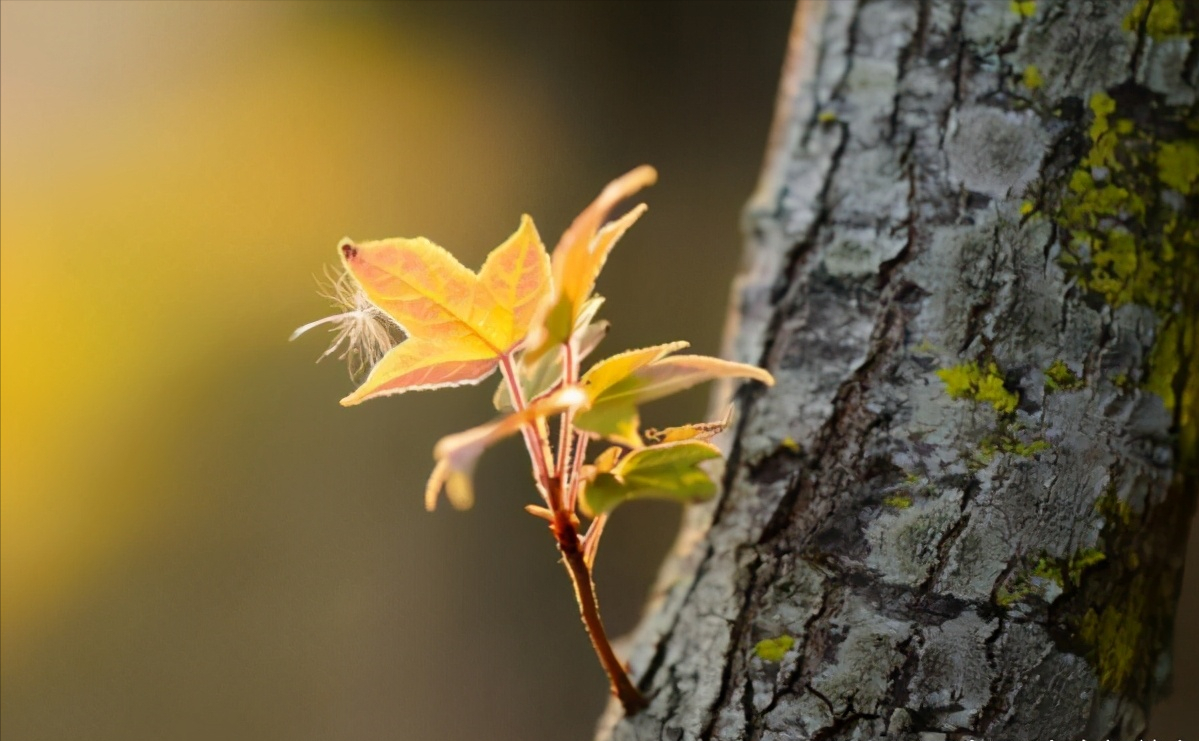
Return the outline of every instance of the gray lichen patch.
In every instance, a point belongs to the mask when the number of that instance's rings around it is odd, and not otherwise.
[[[810,680],[811,686],[828,700],[838,715],[844,715],[852,708],[855,712],[876,714],[888,696],[890,688],[890,675],[904,662],[904,654],[898,647],[911,636],[911,627],[908,623],[884,617],[857,597],[848,599],[844,606],[830,621],[833,631],[844,631],[844,638],[836,650],[836,659]]]
[[[939,593],[974,602],[984,602],[988,600],[1002,574],[1012,550],[1011,533],[999,513],[992,509],[971,507],[970,518],[965,526],[949,546],[940,575],[933,587]]]
[[[962,34],[979,54],[985,58],[995,56],[1021,22],[1020,16],[1012,12],[1008,4],[991,0],[971,0],[970,5],[970,12],[963,14],[962,25]]]
[[[961,491],[945,491],[936,499],[917,502],[909,508],[889,511],[882,514],[870,524],[864,537],[871,549],[865,565],[879,573],[885,583],[916,586],[928,578],[939,557],[938,545],[961,516]]]
[[[876,274],[882,263],[895,257],[903,248],[905,240],[880,234],[876,228],[865,228],[847,229],[832,242],[823,253],[822,264],[829,274],[836,277],[851,278],[862,278]]]
[[[1027,675],[1028,681],[1017,686],[1016,690],[1010,693],[1006,713],[993,724],[995,738],[1071,738],[1081,716],[1086,718],[1097,691],[1092,672],[1084,659],[1070,653],[1047,653],[1044,659]]]
[[[851,143],[855,150],[851,156],[842,158],[839,168],[829,185],[828,199],[844,204],[838,218],[852,228],[871,227],[886,244],[897,242],[901,245],[906,241],[903,235],[892,235],[879,226],[903,222],[910,215],[906,196],[910,187],[903,163],[898,153],[889,149],[868,149],[857,152],[858,144]],[[879,249],[886,253],[894,253],[898,250],[893,246]]]
[[[776,380],[775,386],[764,392],[762,403],[756,404],[743,433],[743,444],[748,460],[754,461],[776,450],[782,437],[790,437],[802,446],[812,439],[833,412],[829,391],[838,386],[845,375],[861,365],[867,357],[872,323],[852,296],[846,296],[828,276],[822,282],[812,284],[795,313],[781,322],[786,329],[784,338],[773,347],[769,364]]]
[[[945,147],[951,178],[967,190],[996,198],[1019,193],[1037,176],[1050,137],[1036,114],[1030,111],[1016,112],[985,106],[971,106],[960,109],[950,120]],[[986,142],[988,146],[979,146],[980,141]]]
[[[998,620],[985,621],[975,612],[967,612],[958,617],[923,630],[921,636],[923,650],[909,689],[912,706],[928,710],[921,714],[938,730],[949,731],[973,727],[978,716],[991,698],[991,671],[988,664],[986,642],[998,631]]]
[[[1016,51],[1007,58],[1017,70],[1030,65],[1053,72],[1045,75],[1045,83],[1041,92],[1051,101],[1072,97],[1084,99],[1094,91],[1115,87],[1127,78],[1136,38],[1121,27],[1130,6],[1129,2],[1074,2],[1052,2],[1053,22],[1031,22],[1022,28]],[[978,4],[1005,5],[985,0]],[[1089,30],[1085,35],[1079,33],[1080,26]],[[1051,6],[1049,2],[1042,0],[1039,5]]]
[[[930,295],[922,310],[912,321],[911,329],[921,337],[936,339],[935,346],[956,350],[970,345],[975,336],[990,329],[986,312],[994,304],[992,285],[1004,282],[1006,268],[998,262],[1000,258],[995,238],[995,216],[989,211],[977,216],[973,224],[945,226],[927,237],[924,249],[913,260],[909,278]],[[935,289],[946,281],[953,281],[960,286],[958,291],[940,292]],[[954,362],[953,358],[946,358],[946,366]]]
[[[827,579],[819,570],[801,559],[788,559],[783,572],[786,576],[772,582],[762,604],[756,612],[753,629],[755,635],[767,636],[799,633],[810,618],[818,612],[824,599],[824,589]]]
[[[1147,39],[1143,62],[1138,71],[1138,80],[1151,90],[1164,95],[1168,105],[1192,105],[1196,99],[1196,90],[1194,82],[1186,79],[1188,73],[1187,62],[1193,46],[1196,42],[1194,38],[1179,37],[1156,40]],[[1195,73],[1193,68],[1189,72],[1193,77]]]
[[[833,724],[835,719],[828,705],[809,692],[800,695],[788,697],[781,701],[764,716],[765,732],[762,737],[763,741],[792,741],[797,738],[810,738],[823,729]]]
[[[857,59],[846,79],[846,87],[855,100],[850,121],[850,133],[854,140],[868,147],[883,136],[883,128],[891,112],[894,103],[893,94],[898,73],[896,59]]]
[[[989,665],[1004,667],[1004,681],[994,686],[994,694],[989,703],[996,717],[992,718],[990,738],[1069,738],[1077,735],[1078,718],[1087,716],[1089,707],[1098,693],[1096,677],[1080,656],[1058,653],[1054,640],[1041,624],[1010,621],[1002,624],[998,635],[991,639],[988,657]]]
[[[793,678],[802,667],[802,644],[794,637],[804,635],[808,623],[824,606],[827,577],[805,560],[788,557],[785,564],[762,565],[765,573],[781,573],[786,575],[771,583],[762,603],[755,612],[749,634],[756,642],[747,668],[752,685],[752,702],[759,711],[764,711],[789,692]]]

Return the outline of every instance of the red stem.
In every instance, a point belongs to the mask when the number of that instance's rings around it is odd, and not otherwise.
[[[520,428],[538,480],[538,487],[546,500],[552,504],[549,499],[551,488],[549,462],[546,457],[546,446],[535,425],[527,424]],[[507,384],[513,407],[518,412],[523,411],[527,405],[509,353],[500,356],[502,374]]]
[[[601,619],[588,557],[582,550],[574,512],[582,462],[586,451],[587,435],[573,431],[573,415],[569,411],[563,414],[557,461],[550,450],[545,424],[529,424],[522,427],[524,439],[552,518],[550,526],[573,585],[582,621],[601,664],[609,679],[612,691],[620,701],[627,715],[634,715],[649,704],[633,683],[612,648]],[[502,355],[501,370],[507,383],[514,407],[518,412],[524,410],[526,403],[510,355]],[[569,384],[577,383],[578,371],[572,345],[568,342],[564,350],[564,381]]]
[[[551,526],[564,559],[564,563],[571,578],[580,610],[580,615],[598,658],[609,679],[612,692],[620,701],[627,716],[631,716],[648,706],[648,702],[632,682],[625,669],[616,656],[607,636],[601,619],[590,568],[581,548],[574,520],[560,514]]]

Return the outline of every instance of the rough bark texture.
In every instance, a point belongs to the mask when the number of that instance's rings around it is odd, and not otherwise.
[[[1185,542],[1195,502],[1197,252],[1196,5],[1162,1],[873,0],[800,5],[766,169],[750,208],[747,264],[735,290],[730,353],[776,374],[774,389],[743,389],[721,498],[691,513],[650,612],[632,642],[630,666],[653,705],[631,720],[609,712],[600,734],[612,739],[1135,739],[1170,675],[1169,647]]]

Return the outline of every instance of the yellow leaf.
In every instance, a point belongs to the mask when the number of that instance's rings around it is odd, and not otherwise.
[[[608,473],[614,468],[623,453],[623,449],[618,446],[611,446],[596,457],[592,465],[595,471],[601,473]]]
[[[478,458],[487,447],[519,431],[522,427],[535,421],[585,404],[588,399],[579,387],[569,386],[534,402],[524,409],[493,422],[442,438],[435,446],[434,453],[437,463],[426,486],[425,501],[427,510],[433,510],[439,493],[444,487],[453,506],[458,509],[470,508],[474,499],[471,476]]]
[[[494,301],[494,310],[499,312],[494,330],[499,333],[499,347],[506,352],[525,338],[533,317],[545,295],[550,292],[550,279],[548,256],[531,218],[525,214],[517,231],[505,242],[490,253],[480,271],[479,280],[485,292],[478,302],[486,307],[488,297]]]
[[[552,346],[568,341],[576,325],[576,321],[592,291],[609,252],[619,238],[646,209],[643,203],[618,220],[603,226],[608,214],[617,203],[656,181],[657,173],[652,167],[642,165],[608,184],[598,197],[574,220],[554,249],[552,260],[554,292],[543,301],[533,322],[527,345],[529,358],[534,361]]]
[[[622,443],[631,444],[630,429],[635,430],[639,422],[637,411],[638,405],[673,394],[709,380],[727,377],[739,377],[757,380],[767,385],[773,385],[773,376],[759,367],[703,356],[683,356],[663,357],[641,366],[605,387],[600,393],[594,394],[588,389],[592,404],[575,418],[577,427]]]
[[[671,353],[689,346],[685,340],[651,347],[627,351],[599,361],[584,374],[580,382],[590,399],[594,401],[608,389],[626,378],[639,369],[663,358]]]
[[[704,356],[685,355],[661,359],[641,369],[627,382],[611,390],[600,399],[594,399],[596,405],[631,400],[638,404],[664,397],[716,378],[738,377],[756,380],[770,387],[774,382],[773,376],[765,370],[756,366]]]
[[[652,428],[645,431],[646,437],[659,443],[669,443],[692,439],[699,440],[708,440],[726,429],[732,421],[733,413],[733,406],[729,405],[723,418],[719,421],[698,423],[666,428],[660,431]]]
[[[343,406],[350,406],[370,398],[417,390],[423,390],[477,383],[491,374],[498,364],[498,359],[492,348],[477,340],[466,338],[447,346],[417,337],[412,337],[391,350],[373,367],[363,384],[340,402]]]
[[[550,291],[550,261],[531,218],[526,215],[514,235],[490,253],[478,275],[464,266],[447,251],[426,239],[389,239],[358,244],[345,239],[339,247],[345,265],[374,305],[391,316],[410,338],[391,350],[375,367],[364,384],[341,403],[348,405],[379,395],[477,382],[494,371],[498,358],[510,352],[524,340],[536,311]]]
[[[619,219],[606,225],[595,234],[587,248],[574,247],[562,253],[565,257],[554,266],[560,268],[554,271],[555,283],[558,288],[559,300],[567,302],[571,308],[572,317],[579,313],[583,304],[590,296],[609,253],[619,239],[648,208],[645,204],[640,204]]]

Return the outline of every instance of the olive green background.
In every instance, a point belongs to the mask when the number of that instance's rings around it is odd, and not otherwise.
[[[618,246],[599,285],[613,329],[603,351],[687,338],[698,352],[718,353],[730,279],[740,260],[739,217],[761,163],[792,8],[788,2],[688,3],[38,3],[4,1],[0,23],[0,298],[2,302],[0,716],[4,741],[67,739],[586,739],[605,700],[606,684],[580,626],[551,538],[520,506],[534,500],[522,449],[510,441],[486,456],[478,472],[479,505],[469,513],[423,511],[421,494],[438,437],[489,420],[491,385],[376,400],[346,411],[336,403],[353,385],[337,362],[311,363],[325,347],[319,332],[287,344],[292,328],[329,312],[313,281],[342,237],[428,236],[474,267],[530,212],[549,244],[608,180],[643,162],[657,166],[661,182],[643,195],[651,209]],[[596,574],[606,618],[616,634],[630,628],[678,518],[670,506],[645,503],[618,512],[605,537]],[[1177,698],[1159,714],[1158,737],[1185,737],[1195,725],[1195,568],[1178,641]],[[650,407],[648,424],[688,422],[704,415],[705,395],[695,393]]]

